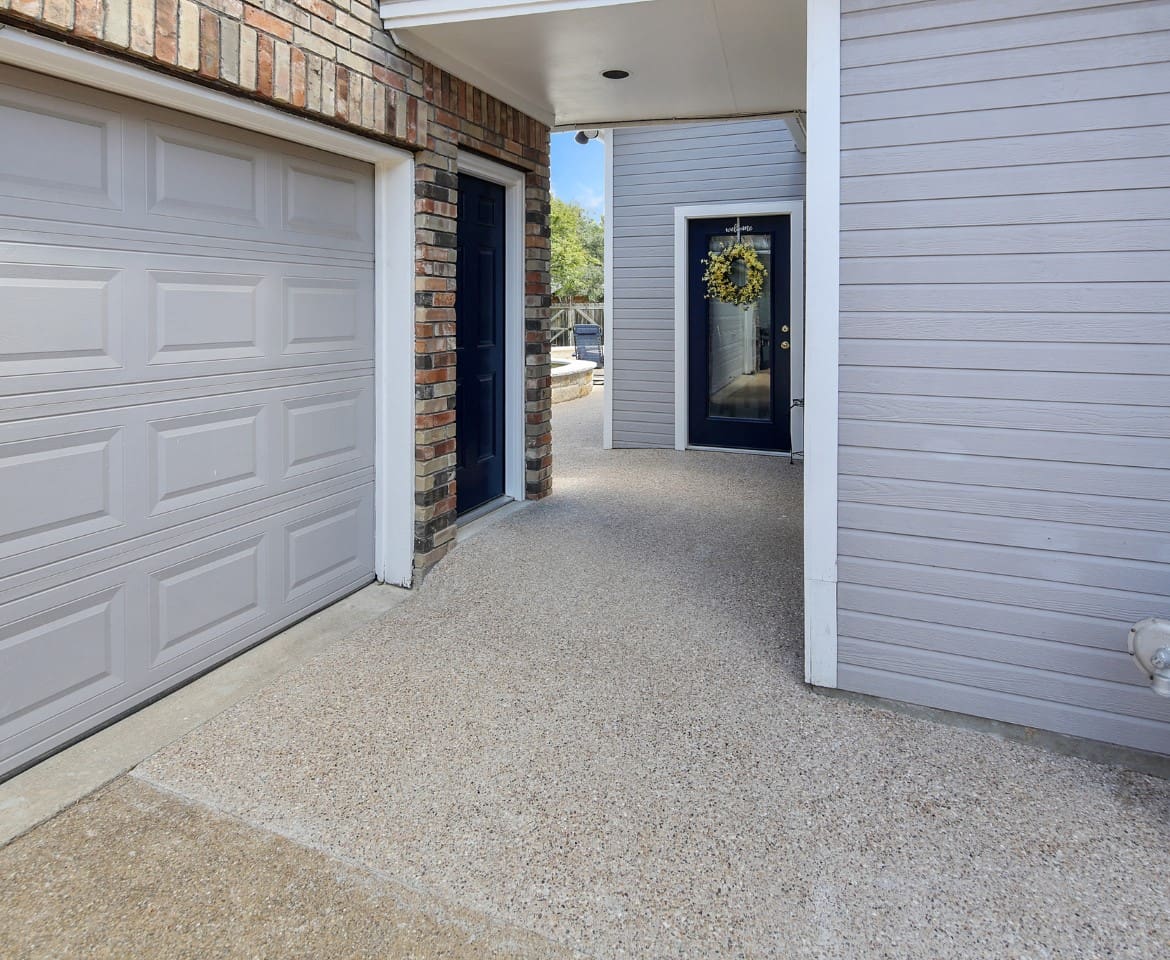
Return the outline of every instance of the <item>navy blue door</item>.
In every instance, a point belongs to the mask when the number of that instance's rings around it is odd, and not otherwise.
[[[457,513],[466,513],[504,494],[505,473],[505,361],[503,348],[505,337],[505,191],[503,187],[463,174],[459,175],[459,199],[456,318],[456,455]]]
[[[790,413],[791,404],[790,257],[789,221],[787,217],[690,220],[688,232],[688,415],[689,441],[691,445],[785,451],[791,448]],[[737,229],[744,240],[752,243],[767,272],[763,294],[757,302],[746,307],[706,299],[703,259],[736,237]]]

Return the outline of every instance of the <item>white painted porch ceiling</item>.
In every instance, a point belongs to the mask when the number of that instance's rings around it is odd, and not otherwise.
[[[557,127],[590,128],[625,122],[768,114],[805,109],[805,0],[636,0],[565,9],[569,4],[537,0],[527,6],[544,11],[519,15],[506,3],[464,2],[463,8],[476,7],[475,17],[395,29],[395,8],[419,10],[420,0],[386,1],[381,8],[383,17],[403,45],[449,71]],[[628,70],[632,76],[622,81],[605,80],[600,72],[614,68]]]

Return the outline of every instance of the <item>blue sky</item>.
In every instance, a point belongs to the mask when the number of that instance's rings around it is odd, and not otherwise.
[[[600,218],[604,209],[604,146],[596,139],[583,146],[574,142],[574,132],[552,134],[551,173],[553,194],[564,200],[580,203],[595,217]]]

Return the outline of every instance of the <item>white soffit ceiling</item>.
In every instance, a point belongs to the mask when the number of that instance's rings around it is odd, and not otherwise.
[[[404,46],[465,80],[557,127],[589,128],[640,121],[776,114],[805,108],[805,0],[387,0],[380,9],[385,22]],[[628,69],[630,78],[614,82],[600,76],[603,69]]]

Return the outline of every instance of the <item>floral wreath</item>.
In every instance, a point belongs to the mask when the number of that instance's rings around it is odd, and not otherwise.
[[[767,272],[754,247],[749,241],[741,241],[725,244],[720,251],[712,253],[701,262],[707,268],[702,278],[707,285],[706,298],[744,307],[750,306],[759,300],[763,293]],[[737,284],[733,276],[733,270],[736,261],[743,261],[746,274],[743,284]]]

